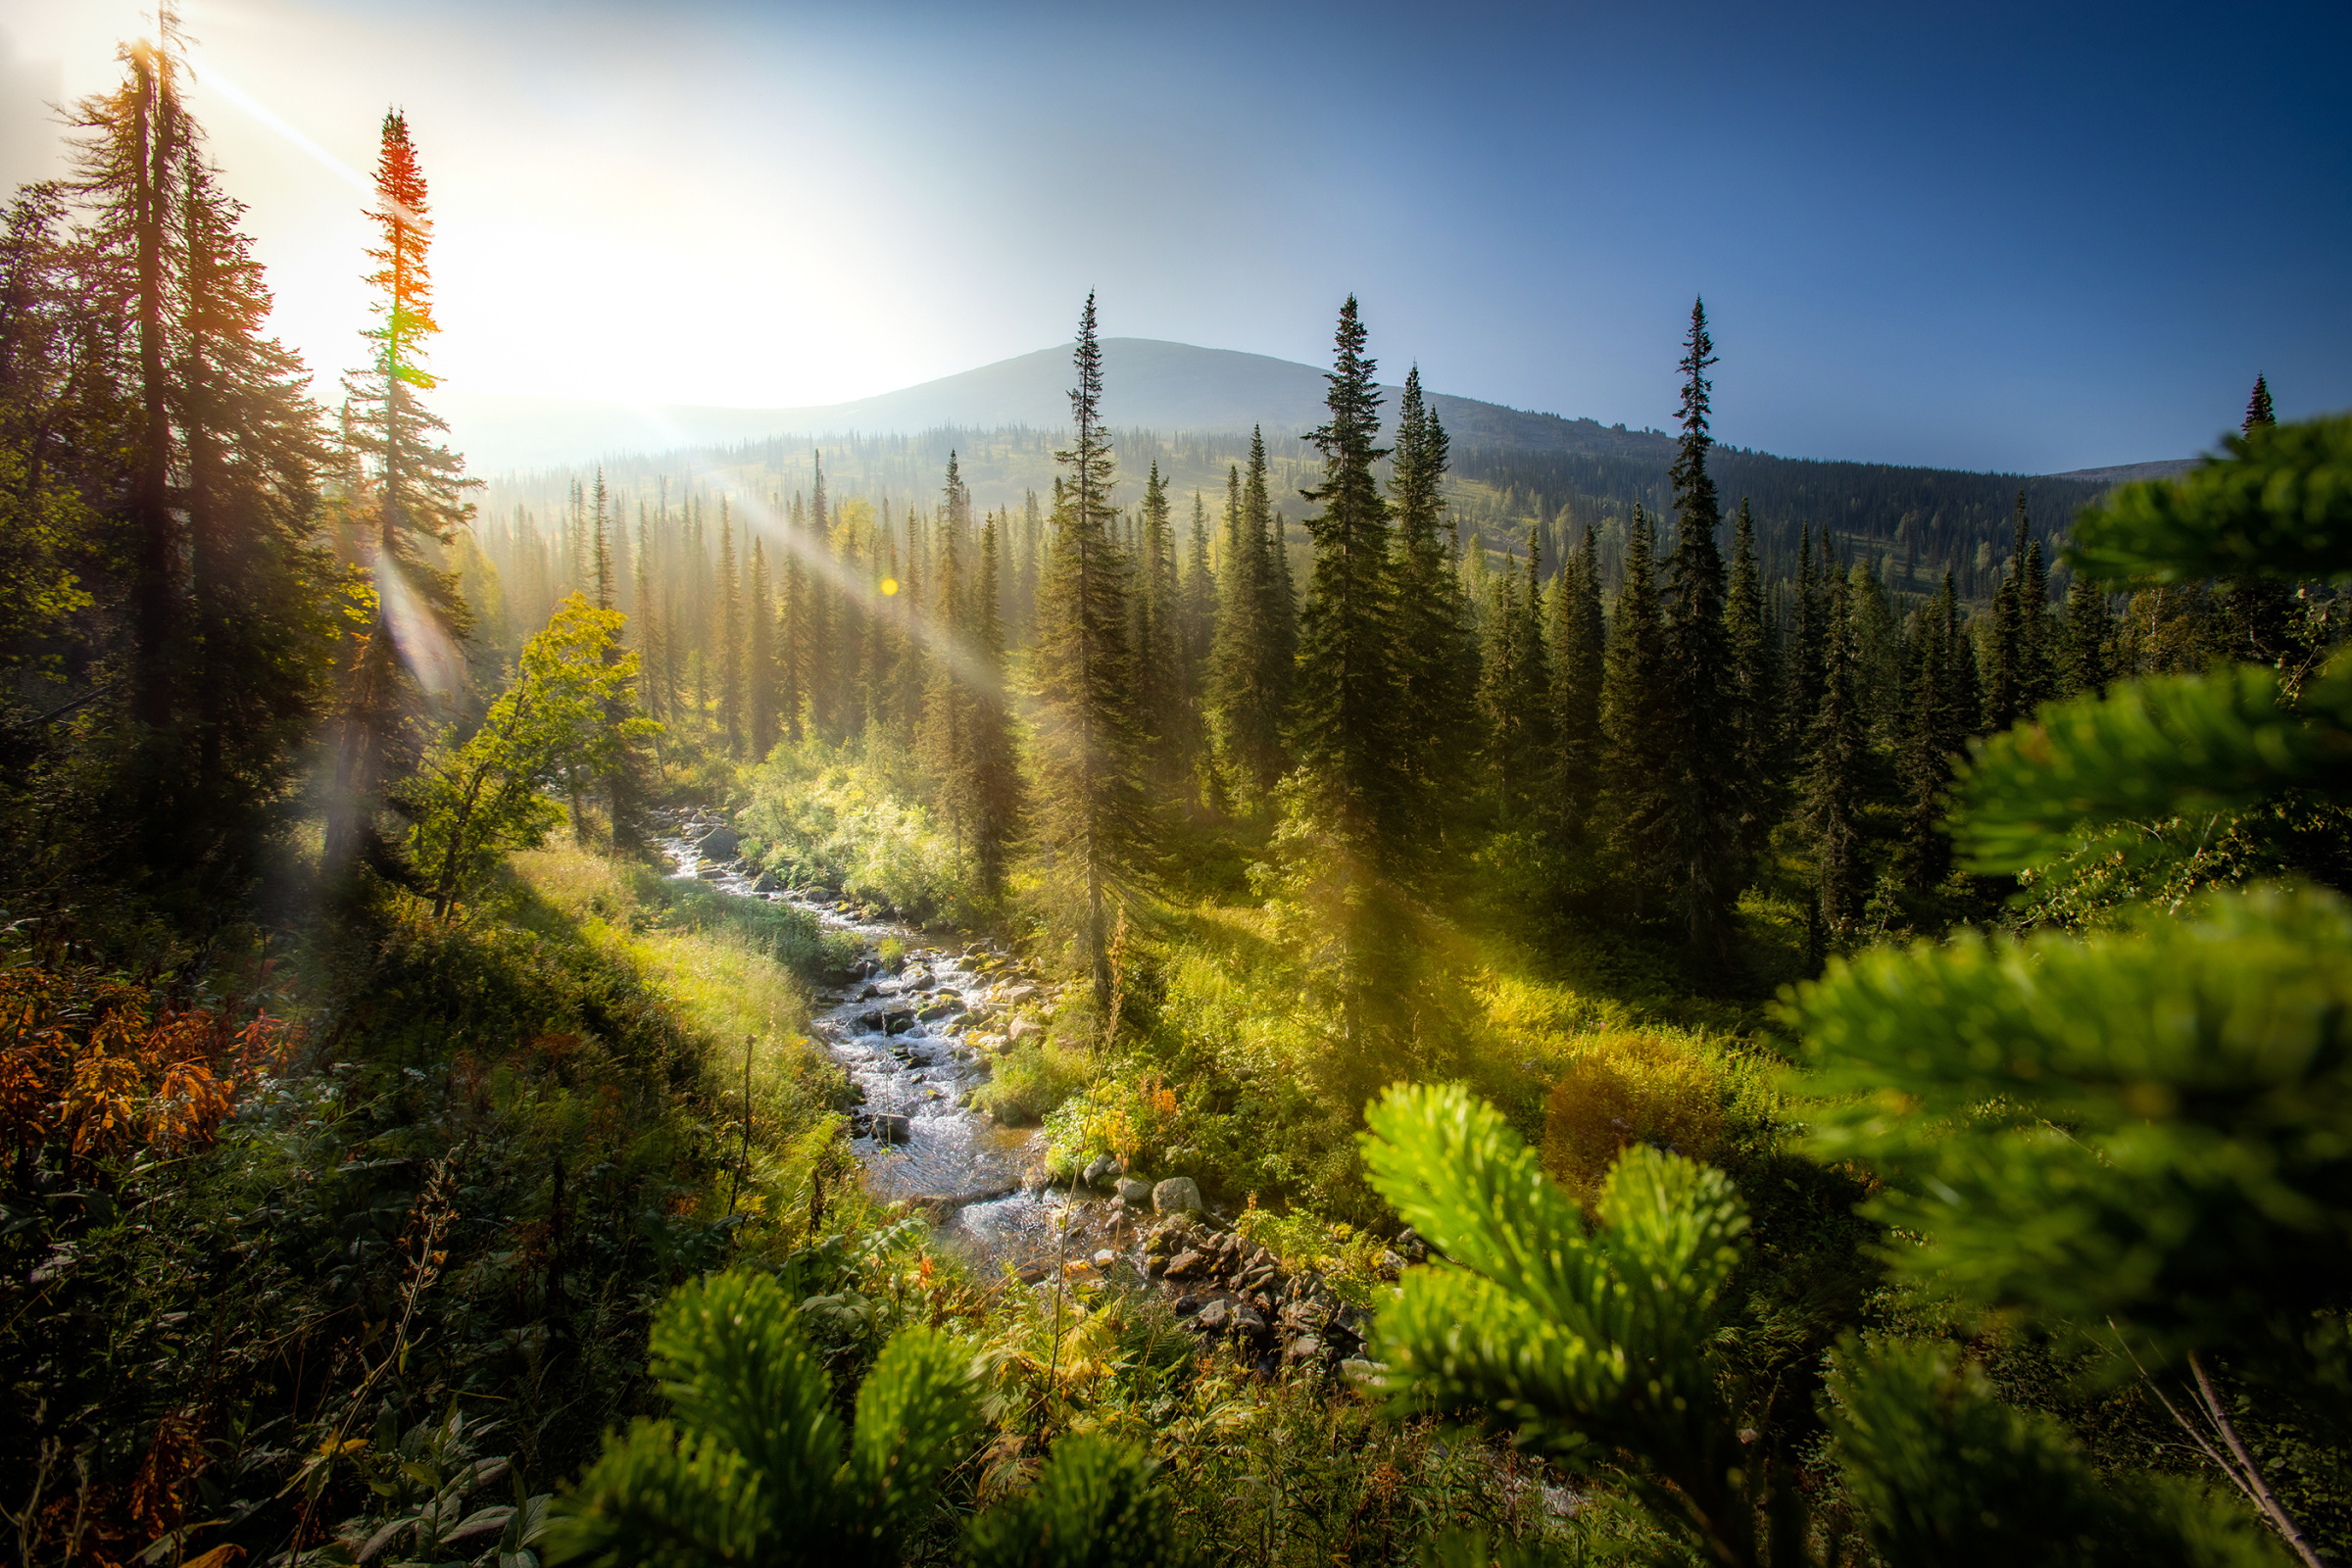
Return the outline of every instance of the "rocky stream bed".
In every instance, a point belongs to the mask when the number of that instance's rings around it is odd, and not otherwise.
[[[1364,1325],[1358,1313],[1314,1271],[1293,1271],[1234,1230],[1189,1176],[1148,1183],[1105,1154],[1070,1183],[1051,1180],[1043,1131],[1005,1126],[968,1102],[971,1090],[989,1079],[992,1059],[1045,1027],[1059,992],[999,945],[916,929],[825,889],[791,887],[742,858],[736,831],[713,809],[685,808],[667,814],[659,843],[682,878],[699,879],[724,894],[793,905],[860,945],[851,980],[818,993],[809,1022],[813,1037],[849,1071],[858,1102],[851,1117],[852,1142],[872,1193],[927,1212],[943,1244],[984,1270],[1009,1269],[1026,1285],[1086,1276],[1162,1293],[1200,1334],[1226,1341],[1264,1371],[1304,1363],[1360,1372]],[[1392,1276],[1405,1259],[1393,1253],[1383,1260]],[[1399,1246],[1418,1254],[1409,1233]]]

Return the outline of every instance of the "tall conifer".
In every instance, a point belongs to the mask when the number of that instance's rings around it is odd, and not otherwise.
[[[1588,525],[1577,552],[1566,563],[1550,593],[1547,617],[1554,751],[1553,816],[1558,829],[1574,841],[1588,838],[1601,782],[1604,747],[1601,713],[1607,643],[1595,531]]]
[[[1449,438],[1424,397],[1416,366],[1408,370],[1400,402],[1389,495],[1396,519],[1396,599],[1398,676],[1397,742],[1411,786],[1408,816],[1415,836],[1434,842],[1442,815],[1460,798],[1466,755],[1464,722],[1478,661],[1468,632],[1469,618],[1446,529],[1442,482],[1449,462]]]
[[[1638,503],[1628,534],[1624,574],[1610,621],[1601,707],[1606,752],[1601,800],[1609,847],[1640,914],[1646,905],[1649,890],[1673,881],[1671,815],[1674,802],[1676,730],[1672,709],[1670,655],[1655,577],[1654,530]]]
[[[1668,564],[1669,685],[1676,741],[1667,832],[1672,842],[1673,868],[1690,951],[1709,959],[1721,951],[1725,918],[1745,878],[1737,854],[1740,839],[1739,716],[1725,620],[1725,570],[1715,535],[1721,519],[1717,489],[1706,468],[1711,384],[1705,372],[1716,362],[1701,300],[1693,304],[1681,368],[1684,377],[1678,456],[1671,472],[1678,521],[1677,546]]]
[[[1075,356],[1078,385],[1069,393],[1076,441],[1056,456],[1065,473],[1054,536],[1039,591],[1038,631],[1030,662],[1032,694],[1037,706],[1037,808],[1040,836],[1056,871],[1068,880],[1078,901],[1078,952],[1090,977],[1098,1015],[1107,1019],[1113,998],[1109,931],[1111,902],[1140,853],[1144,808],[1136,771],[1137,745],[1130,697],[1134,669],[1127,645],[1127,567],[1111,541],[1113,460],[1102,419],[1102,358],[1094,295],[1090,293],[1082,314]]]

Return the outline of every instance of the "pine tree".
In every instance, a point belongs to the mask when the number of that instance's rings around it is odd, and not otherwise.
[[[1217,584],[1210,564],[1209,537],[1205,505],[1198,489],[1193,496],[1193,514],[1183,581],[1180,614],[1181,641],[1188,696],[1198,711],[1204,710],[1206,679],[1219,601]]]
[[[980,884],[986,896],[995,897],[1003,892],[1006,860],[1019,823],[1021,785],[1004,690],[1005,640],[999,609],[1002,591],[999,519],[992,514],[982,532],[969,639],[975,693],[970,749],[975,811],[972,834]]]
[[[1153,792],[1159,799],[1178,799],[1189,786],[1196,741],[1184,676],[1180,598],[1165,484],[1155,460],[1151,464],[1141,513],[1141,574],[1135,599],[1136,702],[1139,729],[1146,738],[1148,767]]]
[[[1315,565],[1300,624],[1296,727],[1298,755],[1345,831],[1379,858],[1397,848],[1410,782],[1397,748],[1397,644],[1388,509],[1374,477],[1381,400],[1353,295],[1343,305],[1336,336],[1335,367],[1327,376],[1329,420],[1308,436],[1324,458],[1323,484],[1301,493],[1322,509],[1305,522],[1315,548]]]
[[[2029,535],[2025,491],[2018,491],[2016,543],[2010,565],[1995,593],[1987,651],[1988,661],[1984,690],[1986,727],[1996,732],[2007,729],[2028,711],[2024,705],[2027,689],[2025,662],[2027,648],[2023,578]]]
[[[376,794],[402,747],[405,693],[411,677],[455,689],[456,669],[451,640],[465,630],[464,607],[448,574],[434,569],[424,547],[446,543],[472,514],[460,458],[434,440],[447,425],[416,399],[438,383],[423,368],[424,343],[439,330],[432,317],[428,257],[431,233],[427,185],[402,114],[393,111],[382,122],[372,218],[380,240],[368,254],[378,266],[366,281],[380,291],[381,325],[366,334],[375,346],[374,363],[345,380],[359,452],[372,466],[376,613],[349,665],[325,858],[338,866],[359,851],[370,827]]]
[[[1638,503],[1628,536],[1624,573],[1610,622],[1601,704],[1606,761],[1602,776],[1601,809],[1610,849],[1640,914],[1652,887],[1668,883],[1675,873],[1670,830],[1675,775],[1675,727],[1671,705],[1669,652],[1655,579],[1653,528]]]
[[[1288,683],[1277,620],[1282,593],[1264,533],[1269,522],[1263,432],[1253,434],[1247,488],[1238,467],[1229,469],[1225,539],[1221,555],[1207,690],[1221,758],[1251,802],[1265,801],[1285,766],[1280,728]]]
[[[717,705],[719,725],[729,757],[742,757],[746,735],[744,707],[745,675],[743,657],[744,612],[729,504],[722,496],[720,507],[720,526],[714,619],[710,634],[716,650],[718,678]]]
[[[1813,721],[1808,766],[1802,783],[1799,819],[1814,859],[1818,911],[1823,927],[1834,936],[1844,937],[1858,920],[1867,884],[1860,828],[1868,762],[1868,734],[1857,690],[1859,671],[1849,586],[1843,578],[1836,578],[1830,590],[1822,702]]]
[[[812,481],[805,527],[795,557],[805,556],[811,567],[805,582],[794,648],[802,689],[808,734],[827,744],[837,744],[841,736],[835,649],[842,630],[836,611],[836,595],[827,569],[832,561],[830,515],[821,452],[811,452]]]
[[[1441,485],[1449,461],[1449,438],[1424,398],[1416,366],[1408,370],[1399,407],[1390,496],[1396,525],[1395,565],[1398,676],[1397,740],[1412,787],[1407,817],[1415,837],[1434,849],[1440,819],[1460,799],[1466,755],[1463,717],[1470,710],[1471,672],[1479,668],[1449,540],[1442,532],[1446,514]],[[1531,793],[1541,788],[1531,777],[1522,786]]]
[[[611,543],[611,524],[609,499],[601,464],[595,471],[592,525],[591,575],[594,602],[600,610],[616,610],[616,577]]]
[[[1589,839],[1601,781],[1605,742],[1601,723],[1607,642],[1595,531],[1588,525],[1578,552],[1568,561],[1550,592],[1547,618],[1555,757],[1552,810],[1557,830],[1575,840]]]
[[[764,760],[777,741],[772,592],[763,539],[753,537],[746,611],[747,638],[746,695],[747,721],[753,760]]]
[[[1800,765],[1810,728],[1822,695],[1826,635],[1826,579],[1831,545],[1826,527],[1819,533],[1818,552],[1810,525],[1801,525],[1790,642],[1784,675],[1786,694],[1781,734],[1785,766]]]
[[[2277,422],[2272,396],[2265,376],[2259,373],[2250,394],[2249,403],[2241,423],[2241,434],[2251,434],[2255,429],[2275,426]]]
[[[962,547],[970,499],[952,450],[945,476],[938,565],[932,576],[934,600],[930,622],[947,650],[946,657],[930,660],[922,704],[919,751],[936,785],[938,804],[956,840],[959,857],[977,841],[981,805],[975,738],[976,703],[977,655],[972,646],[977,600],[967,580]]]
[[[1672,475],[1678,523],[1677,546],[1668,564],[1668,682],[1675,735],[1669,826],[1675,875],[1690,952],[1709,960],[1721,952],[1725,919],[1746,877],[1737,856],[1741,819],[1738,760],[1740,736],[1725,617],[1725,571],[1715,536],[1721,520],[1717,490],[1706,468],[1711,384],[1705,372],[1716,362],[1701,300],[1693,304],[1683,361],[1682,432]]]
[[[1504,571],[1497,583],[1477,701],[1487,723],[1487,756],[1494,789],[1507,826],[1534,822],[1547,801],[1552,749],[1551,681],[1543,634],[1540,537],[1531,529],[1526,571]]]
[[[2111,646],[2115,628],[2106,591],[2085,573],[2076,573],[2069,584],[2064,629],[2064,650],[2060,696],[2075,697],[2103,695],[2112,674]]]
[[[1031,694],[1036,703],[1036,804],[1041,841],[1057,872],[1073,886],[1079,906],[1078,949],[1091,980],[1097,1015],[1107,1020],[1111,1007],[1110,904],[1141,851],[1144,806],[1136,772],[1136,743],[1131,703],[1132,660],[1126,642],[1128,571],[1111,542],[1113,461],[1101,418],[1102,368],[1095,300],[1090,292],[1082,314],[1075,357],[1078,384],[1070,393],[1075,443],[1055,456],[1068,471],[1055,514],[1056,530],[1039,593],[1037,636],[1030,660]]]
[[[2289,653],[2296,601],[2293,586],[2278,578],[2260,575],[2240,575],[2230,578],[2215,607],[2220,654],[2245,662],[2278,664]],[[2277,422],[2267,379],[2258,374],[2241,426],[2241,436],[2251,437],[2257,430],[2275,427]]]
[[[1740,813],[1739,854],[1741,864],[1751,864],[1761,851],[1774,814],[1771,799],[1780,725],[1777,700],[1780,690],[1777,652],[1766,618],[1765,598],[1755,552],[1754,529],[1748,502],[1743,496],[1736,521],[1735,551],[1724,619],[1729,673],[1736,800]]]

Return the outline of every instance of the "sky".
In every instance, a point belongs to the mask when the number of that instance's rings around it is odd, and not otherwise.
[[[2287,418],[2352,408],[2352,7],[2000,6],[1391,5],[610,4],[589,0],[184,0],[198,113],[278,295],[273,328],[324,372],[360,359],[365,182],[386,107],[404,109],[432,189],[439,324],[431,365],[454,389],[640,402],[796,407],[860,398],[1067,340],[1086,292],[1098,291],[1103,330],[1326,363],[1340,300],[1357,294],[1386,379],[1416,362],[1433,389],[1636,427],[1673,422],[1680,338],[1696,295],[1714,323],[1717,439],[1782,454],[2038,472],[2194,454],[2235,423],[2259,371]],[[46,177],[63,167],[52,105],[111,83],[116,42],[149,26],[135,0],[0,0],[0,181]]]

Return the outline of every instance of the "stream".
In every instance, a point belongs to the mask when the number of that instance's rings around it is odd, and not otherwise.
[[[906,1200],[930,1214],[943,1243],[985,1268],[1008,1264],[1025,1274],[1127,1241],[1131,1228],[1122,1206],[1047,1184],[1044,1132],[1009,1128],[963,1102],[969,1091],[991,1077],[986,1054],[973,1040],[1001,1040],[1014,1004],[1045,1000],[1051,993],[993,944],[964,942],[863,914],[830,894],[787,888],[739,859],[723,816],[693,808],[677,814],[656,843],[675,867],[674,877],[701,881],[722,894],[789,905],[812,914],[826,929],[851,935],[860,947],[853,980],[816,991],[809,1020],[810,1036],[849,1072],[860,1101],[852,1117],[852,1147],[864,1167],[869,1191],[885,1200]],[[712,833],[727,833],[719,855],[705,857],[697,844]],[[891,973],[880,949],[894,940],[904,950],[898,969]]]

